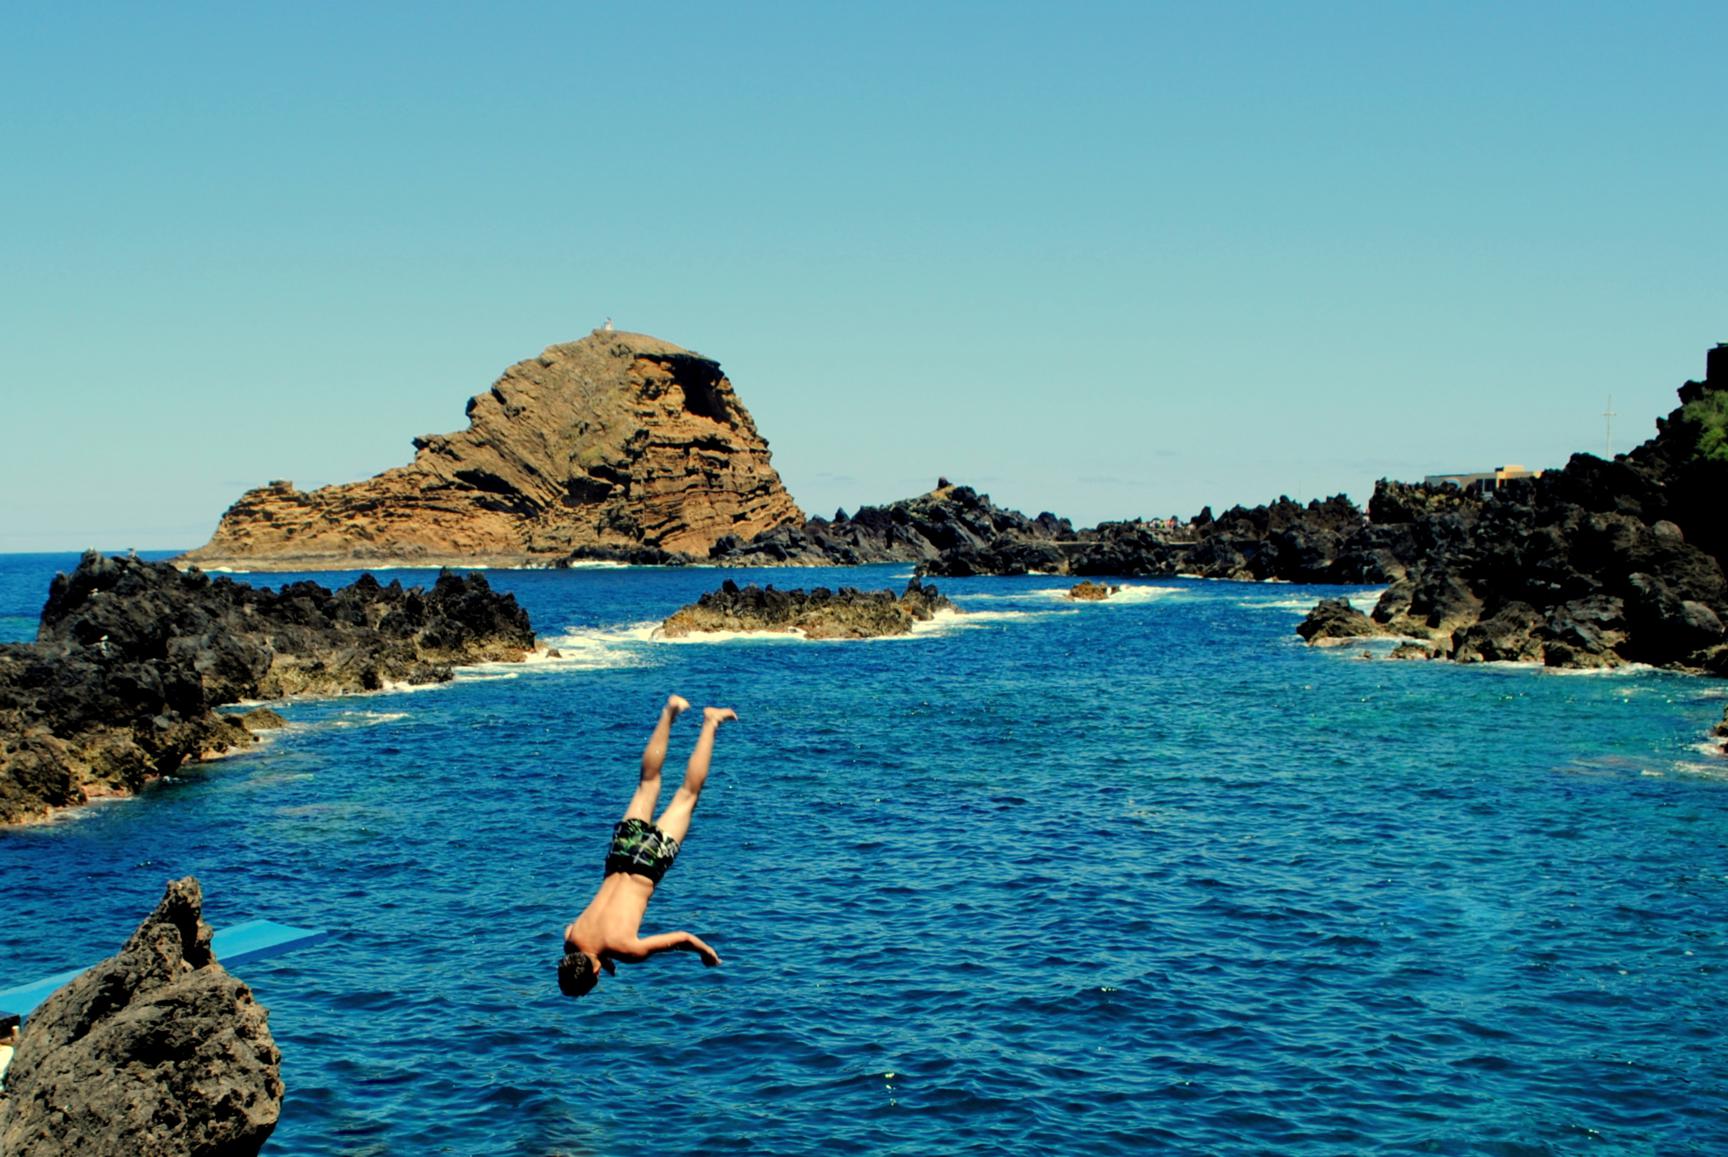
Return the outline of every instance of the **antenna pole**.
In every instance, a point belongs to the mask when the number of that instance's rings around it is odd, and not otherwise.
[[[1602,416],[1605,420],[1605,459],[1612,460],[1613,456],[1612,447],[1612,419],[1617,415],[1612,406],[1612,395],[1610,394],[1607,399],[1606,406]]]

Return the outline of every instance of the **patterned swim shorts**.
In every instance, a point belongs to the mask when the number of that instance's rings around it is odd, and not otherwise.
[[[672,865],[679,851],[679,842],[666,836],[656,825],[637,818],[629,818],[617,823],[605,864],[605,875],[624,872],[643,876],[656,883]]]

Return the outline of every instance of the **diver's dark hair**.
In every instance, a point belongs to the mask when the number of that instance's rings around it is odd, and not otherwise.
[[[584,953],[572,951],[563,956],[558,967],[558,981],[561,992],[566,996],[579,997],[587,994],[598,981],[598,970],[591,957]]]

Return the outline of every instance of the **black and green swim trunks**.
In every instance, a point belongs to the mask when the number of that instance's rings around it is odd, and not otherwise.
[[[680,849],[679,842],[669,837],[654,824],[637,818],[627,818],[616,825],[605,865],[605,875],[623,872],[641,875],[656,883],[672,865]]]

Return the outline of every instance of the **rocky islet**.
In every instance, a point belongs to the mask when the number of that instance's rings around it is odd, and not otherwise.
[[[913,578],[898,597],[892,590],[863,591],[853,588],[827,588],[780,590],[772,586],[739,586],[730,580],[669,616],[660,628],[667,639],[702,633],[797,633],[811,639],[859,639],[908,634],[916,622],[928,621],[941,611],[955,611],[953,604],[935,588]]]
[[[772,466],[768,447],[717,361],[651,336],[603,329],[515,364],[467,405],[468,428],[456,433],[417,436],[413,461],[369,479],[303,491],[282,480],[248,491],[227,510],[210,542],[182,557],[189,564],[250,570],[354,569],[384,564],[549,566],[580,559],[657,562],[705,556],[716,541],[728,536],[746,537],[804,520]]]

